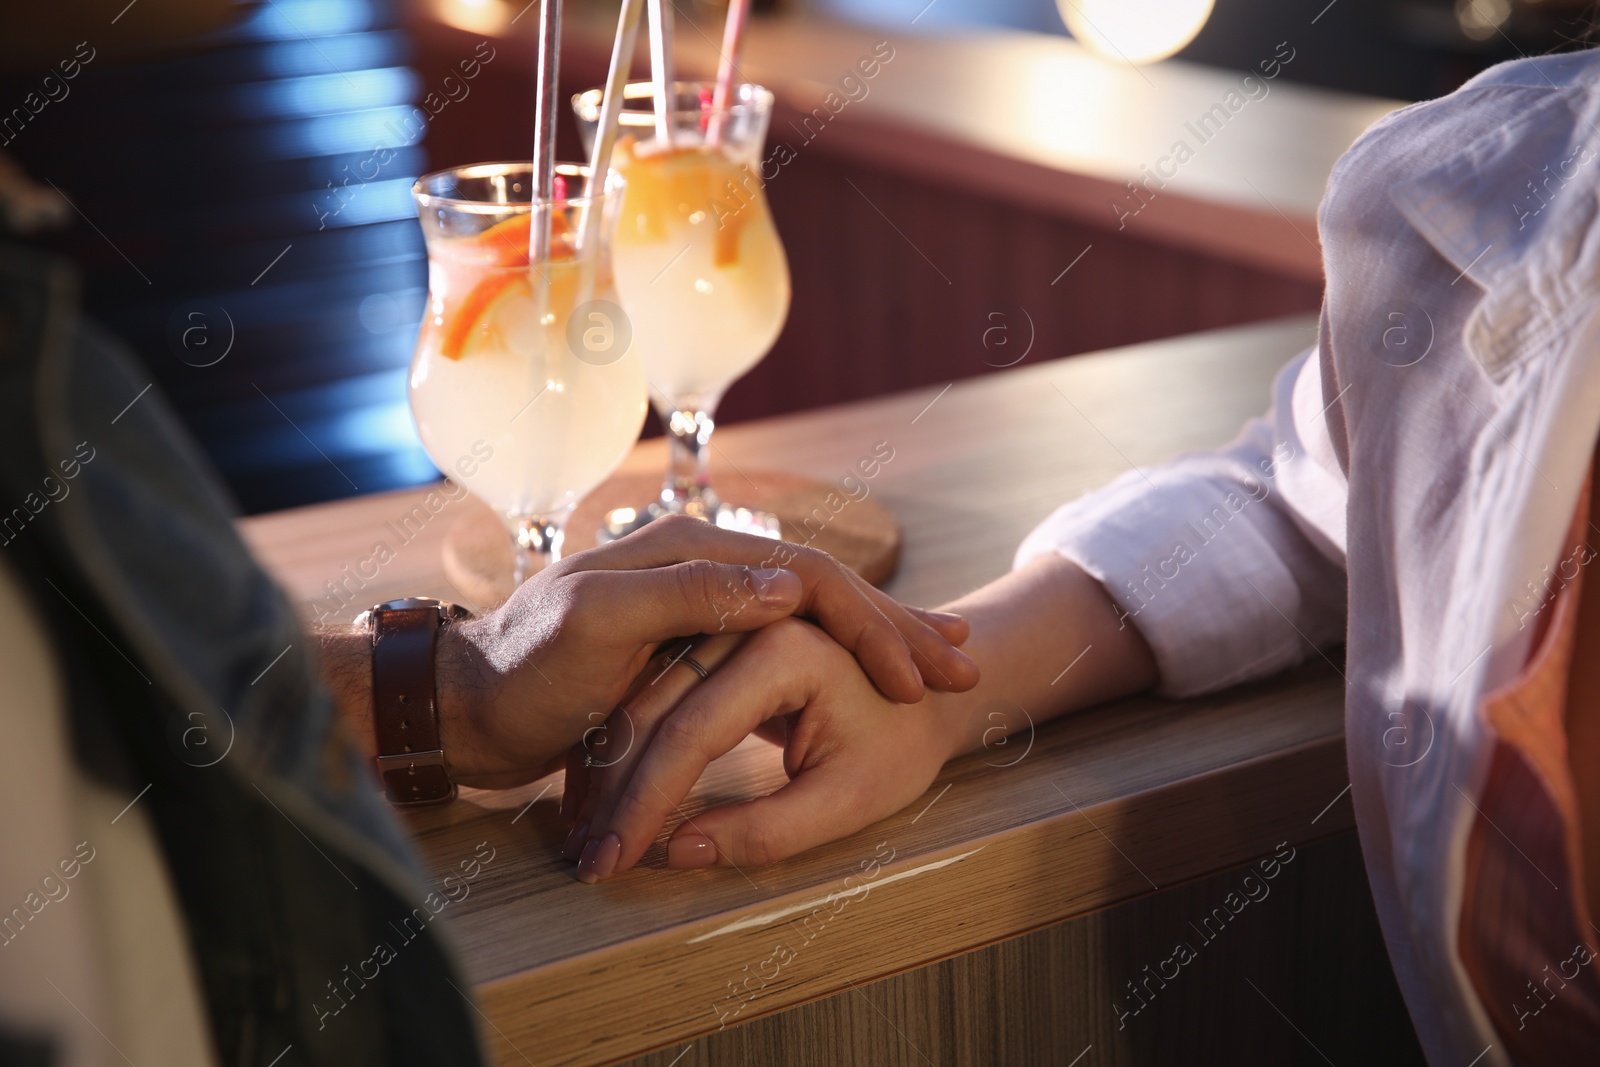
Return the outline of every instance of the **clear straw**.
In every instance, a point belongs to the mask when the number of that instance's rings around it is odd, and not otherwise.
[[[538,90],[533,157],[535,209],[531,212],[530,264],[541,264],[548,260],[550,252],[554,189],[555,146],[561,16],[561,0],[542,0],[540,15],[537,69]],[[545,206],[542,211],[538,205],[542,202]]]
[[[598,236],[601,215],[599,198],[606,190],[611,158],[615,146],[628,76],[635,50],[640,19],[646,0],[622,0],[607,81],[603,89],[591,151],[579,232],[580,292],[579,304],[586,302],[592,297],[596,256],[591,254]]]
[[[749,0],[729,0],[718,71],[712,102],[713,111],[707,135],[708,144],[714,147],[721,145],[725,115],[732,103],[734,80],[745,26],[749,11]]]
[[[674,105],[675,83],[672,67],[673,33],[671,0],[649,0],[651,20],[650,44],[656,136],[661,150],[671,149],[673,143],[672,116]]]

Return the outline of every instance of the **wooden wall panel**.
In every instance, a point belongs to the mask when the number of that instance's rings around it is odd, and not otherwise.
[[[724,413],[735,420],[816,406],[980,375],[1022,358],[1024,363],[1318,309],[1320,287],[1147,241],[1132,226],[1122,233],[1051,217],[942,185],[835,159],[815,149],[804,151],[769,184],[768,193],[789,255],[795,287],[791,316],[772,354],[731,390]]]
[[[1390,1067],[1420,1067],[1424,1063],[1384,950],[1354,834],[1346,833],[1299,849],[1259,901],[1248,905],[1208,943],[1189,927],[1235,892],[1252,867],[1233,870],[1009,940],[628,1061],[625,1067],[811,1067],[818,1064],[870,1064],[874,1067],[986,1067],[1178,1067],[1225,1064],[1325,1067],[1327,1063]],[[1125,984],[1167,959],[1180,939],[1196,947],[1196,957],[1136,1015],[1120,1020],[1112,1005],[1130,1003]],[[962,922],[961,910],[953,910],[949,922]]]

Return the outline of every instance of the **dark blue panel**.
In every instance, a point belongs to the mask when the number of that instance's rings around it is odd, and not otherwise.
[[[377,0],[273,0],[193,51],[163,61],[85,67],[67,105],[43,113],[9,146],[27,169],[65,190],[87,219],[56,243],[84,266],[90,311],[130,342],[250,511],[418,483],[436,475],[417,442],[406,401],[405,377],[426,290],[426,259],[408,190],[425,165],[420,78],[405,64],[410,51],[388,4]]]

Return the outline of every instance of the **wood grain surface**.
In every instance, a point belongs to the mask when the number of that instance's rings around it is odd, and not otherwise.
[[[1214,1067],[1222,1065],[1424,1067],[1425,1062],[1390,970],[1355,834],[1297,847],[1274,879],[1264,880],[1259,864],[1232,869],[900,974],[630,1060],[626,1067],[809,1067],[846,1063],[887,1067]],[[1193,924],[1239,900],[1242,887],[1256,894],[1226,925],[1199,931]],[[1194,957],[1175,967],[1175,945],[1193,950]]]
[[[846,487],[779,471],[744,470],[728,483],[714,486],[726,504],[776,516],[783,540],[824,550],[876,586],[891,578],[898,564],[903,536],[891,511],[862,491],[858,476]],[[511,595],[513,556],[506,527],[498,514],[482,503],[467,503],[454,518],[442,548],[444,572],[451,582],[476,602],[499,603]],[[579,504],[566,523],[562,551],[565,556],[594,547],[608,515],[618,508],[642,509],[662,492],[662,475],[631,471],[610,477]]]
[[[578,884],[557,854],[559,776],[503,793],[465,791],[459,802],[410,817],[429,868],[441,877],[486,840],[497,855],[449,921],[489,1023],[486,1037],[500,1063],[597,1064],[626,1059],[1253,861],[1283,842],[1302,844],[1352,827],[1342,737],[1342,692],[1332,666],[1317,661],[1273,681],[1186,703],[1138,698],[1030,729],[950,765],[922,800],[865,831],[787,862],[756,870],[668,871],[657,847],[635,871],[595,888]],[[763,466],[837,480],[875,450],[892,449],[870,491],[899,518],[906,535],[901,569],[887,589],[907,601],[936,605],[1005,572],[1019,539],[1053,507],[1130,469],[1227,441],[1244,419],[1264,409],[1274,371],[1315,338],[1315,320],[1302,317],[1004,371],[955,385],[730,428],[718,434],[719,479]],[[455,502],[438,489],[373,497],[245,520],[244,535],[312,619],[341,620],[386,596],[456,595],[442,576],[438,551]],[[775,750],[750,741],[710,769],[683,812],[768,791],[783,779]],[[664,462],[659,441],[639,446],[623,469],[655,472]],[[379,541],[393,552],[380,568],[367,563]]]

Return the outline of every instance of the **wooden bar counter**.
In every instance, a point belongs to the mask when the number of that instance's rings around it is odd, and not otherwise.
[[[568,829],[558,821],[559,775],[503,794],[466,790],[456,803],[408,816],[429,869],[442,876],[486,840],[497,856],[449,921],[482,1010],[486,1043],[498,1064],[758,1064],[1177,1063],[1420,1062],[1383,951],[1354,840],[1342,735],[1342,690],[1332,665],[1314,654],[1308,667],[1271,681],[1186,703],[1137,698],[1018,732],[948,766],[923,798],[865,831],[787,862],[748,870],[668,871],[659,843],[637,869],[595,888],[578,883],[557,851]],[[1296,318],[1013,368],[952,385],[732,427],[717,436],[718,478],[727,483],[773,468],[837,480],[882,441],[894,450],[871,490],[905,525],[905,552],[891,594],[933,606],[1004,573],[1022,536],[1053,507],[1129,469],[1223,442],[1266,403],[1272,373],[1315,337],[1314,319]],[[448,505],[400,547],[392,531],[423,493],[376,496],[244,520],[244,535],[309,615],[341,619],[384,597],[428,594],[459,598],[442,575],[438,547],[461,504]],[[776,750],[752,740],[712,766],[685,811],[769,791],[784,780]],[[398,550],[374,580],[353,571],[381,539]],[[637,447],[624,469],[655,469],[665,464],[659,440]],[[1062,669],[1079,650],[1062,648]]]

